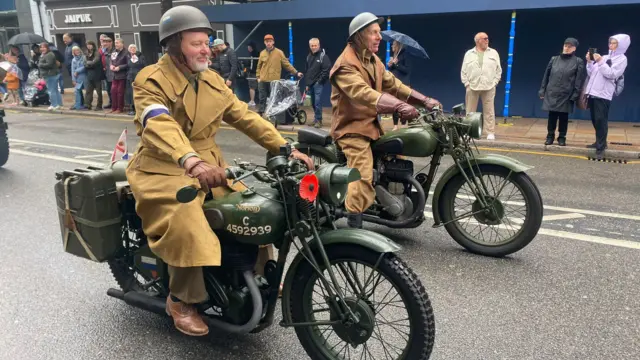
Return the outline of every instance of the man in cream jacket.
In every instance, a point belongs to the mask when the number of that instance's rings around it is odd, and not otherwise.
[[[476,112],[479,98],[482,98],[482,103],[484,122],[484,127],[488,133],[487,140],[495,140],[495,114],[494,103],[496,86],[499,82],[501,78],[502,70],[500,62],[500,57],[497,51],[489,47],[488,34],[480,32],[474,38],[476,46],[465,53],[461,71],[461,80],[466,89],[466,108],[467,112]]]

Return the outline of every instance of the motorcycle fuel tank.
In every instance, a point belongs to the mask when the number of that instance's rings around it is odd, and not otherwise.
[[[219,237],[244,243],[263,245],[275,243],[277,247],[283,239],[287,225],[281,197],[277,190],[267,187],[259,187],[254,190],[248,190],[232,193],[222,198],[206,201],[203,207],[207,218],[212,228]]]
[[[372,147],[382,144],[397,138],[401,139],[403,143],[402,151],[400,155],[415,157],[427,157],[432,155],[435,151],[438,142],[436,132],[430,127],[424,127],[419,125],[410,127],[388,132],[373,143]]]

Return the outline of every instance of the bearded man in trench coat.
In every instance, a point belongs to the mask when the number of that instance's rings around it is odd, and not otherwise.
[[[176,328],[187,335],[198,336],[206,335],[209,330],[193,305],[207,300],[202,266],[221,266],[221,250],[219,241],[206,220],[202,207],[206,191],[211,190],[214,197],[220,197],[233,191],[244,190],[241,186],[231,186],[225,175],[226,164],[214,139],[222,120],[241,131],[273,154],[279,153],[279,147],[287,143],[272,124],[263,119],[235,96],[222,78],[208,68],[210,23],[204,13],[192,6],[175,6],[161,17],[159,28],[160,42],[168,51],[158,62],[141,70],[133,84],[136,113],[134,120],[141,141],[127,168],[127,177],[136,200],[136,210],[140,217],[152,251],[168,265],[170,294],[167,299],[166,312],[173,317]],[[186,185],[194,185],[202,189],[196,200],[185,205],[176,201],[176,191]],[[292,157],[303,160],[311,170],[314,164],[308,157],[294,150]]]
[[[384,133],[377,116],[381,113],[397,113],[403,121],[417,118],[419,114],[413,105],[425,106],[429,110],[440,103],[436,100],[423,95],[405,85],[390,72],[386,70],[384,64],[376,54],[381,40],[380,25],[385,20],[365,11],[357,16],[350,22],[348,43],[330,71],[330,80],[332,87],[331,99],[333,112],[331,134],[347,158],[347,167],[359,169],[361,176],[361,180],[349,184],[345,205],[348,212],[347,220],[350,227],[362,228],[362,213],[374,203],[375,191],[372,184],[373,178],[373,158],[370,144]]]

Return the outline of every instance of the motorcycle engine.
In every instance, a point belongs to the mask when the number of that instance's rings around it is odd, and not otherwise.
[[[393,158],[391,159],[382,161],[378,167],[378,176],[373,176],[379,178],[375,185],[376,195],[377,199],[383,207],[383,211],[396,220],[401,220],[409,217],[413,212],[413,203],[407,194],[410,194],[411,186],[405,179],[413,176],[413,162],[408,160]]]

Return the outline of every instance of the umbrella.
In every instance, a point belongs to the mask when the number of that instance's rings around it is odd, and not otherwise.
[[[39,35],[27,32],[25,32],[16,35],[10,38],[7,44],[10,45],[26,45],[37,44],[48,41],[45,38]]]
[[[402,44],[409,52],[415,56],[430,59],[423,47],[419,43],[409,36],[405,34],[396,31],[390,30],[386,30],[381,32],[383,40],[390,42],[397,41]]]

